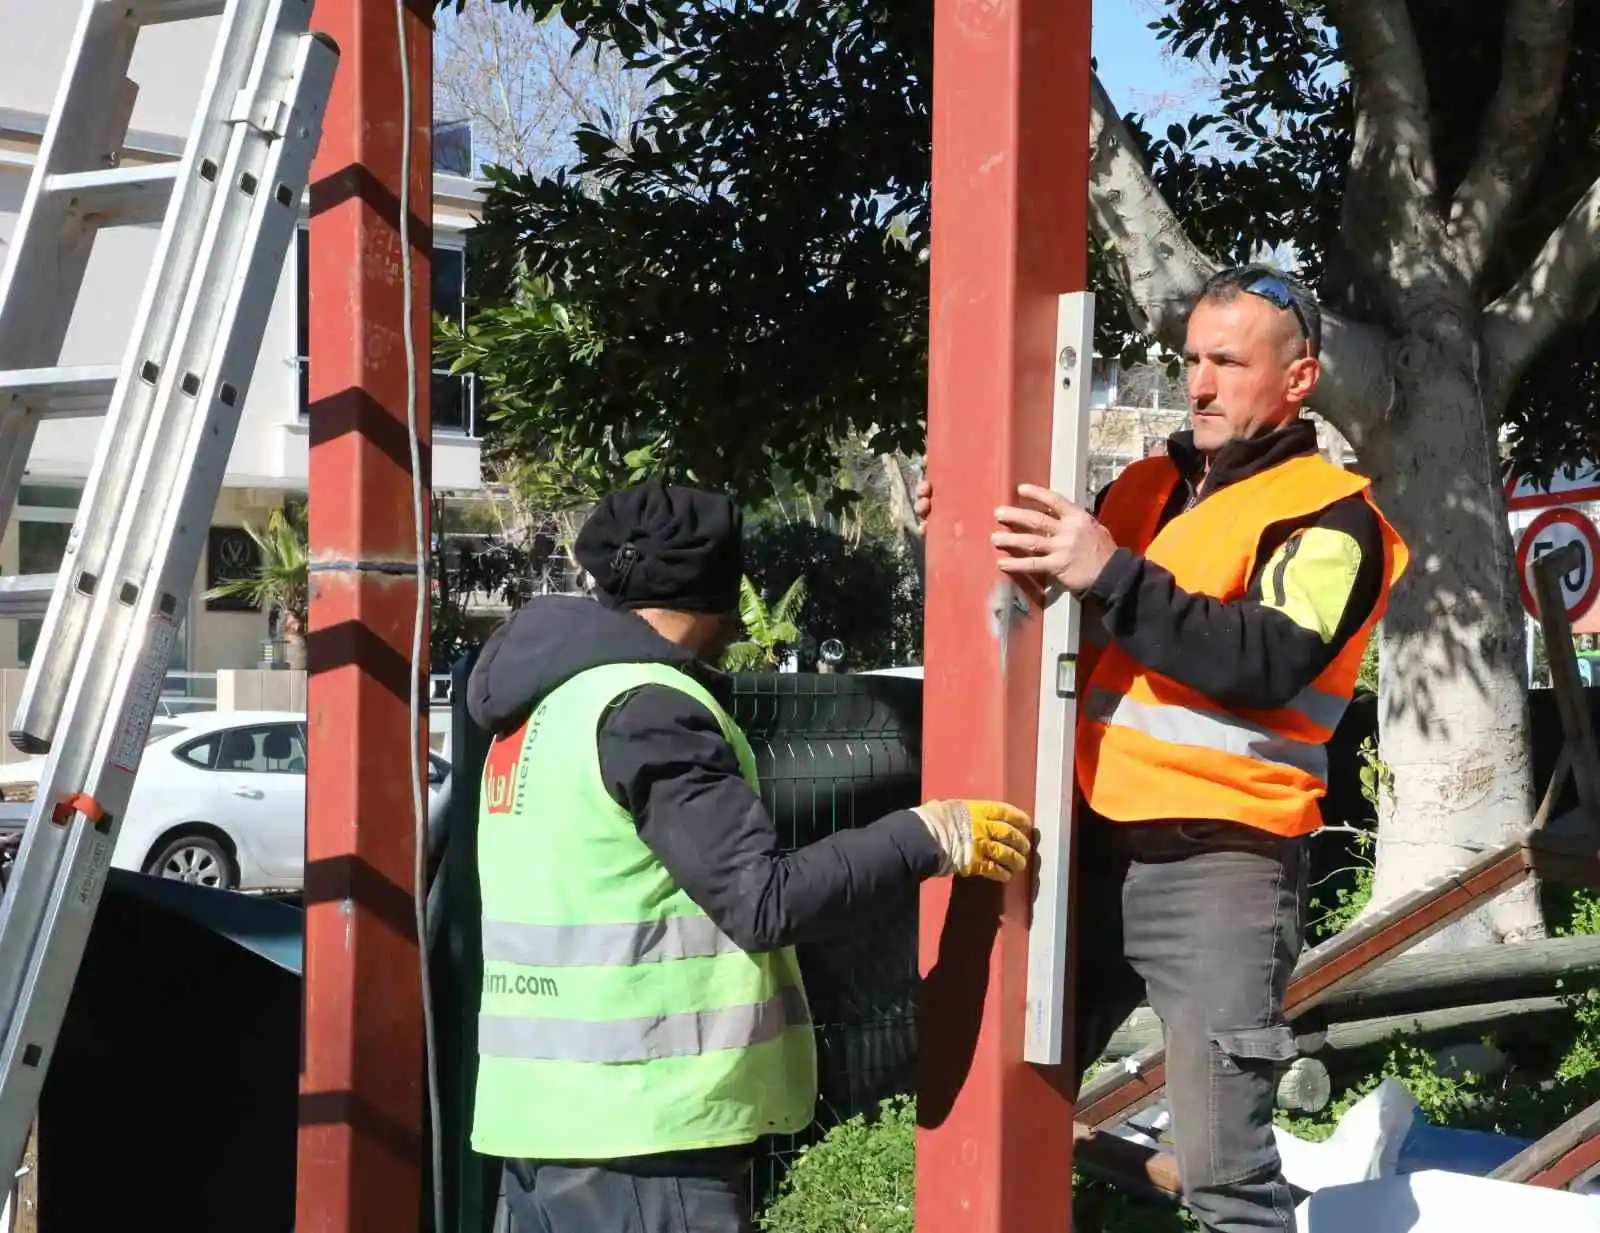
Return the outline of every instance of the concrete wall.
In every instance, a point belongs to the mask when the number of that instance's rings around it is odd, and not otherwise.
[[[131,128],[180,135],[187,133],[216,35],[218,18],[206,18],[156,25],[141,31],[128,75],[139,87],[130,122]],[[73,33],[84,9],[81,0],[8,0],[5,11],[7,35],[0,43],[0,82],[4,82],[5,106],[48,113],[58,91]]]
[[[217,672],[217,708],[218,712],[273,710],[305,713],[306,708],[306,673],[294,670],[270,670],[224,669]]]

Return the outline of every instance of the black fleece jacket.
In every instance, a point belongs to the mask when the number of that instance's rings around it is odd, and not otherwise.
[[[708,708],[680,690],[649,684],[624,695],[606,713],[595,732],[602,776],[610,796],[633,816],[641,838],[684,890],[729,937],[749,952],[760,952],[849,930],[855,917],[939,871],[942,853],[918,815],[903,810],[788,853],[782,852],[774,825],[757,793],[743,779],[733,750]],[[489,638],[469,680],[468,707],[476,724],[498,735],[516,730],[545,695],[583,670],[604,664],[632,662],[665,663],[695,678],[726,707],[728,678],[661,637],[644,620],[579,597],[538,597],[516,613]]]

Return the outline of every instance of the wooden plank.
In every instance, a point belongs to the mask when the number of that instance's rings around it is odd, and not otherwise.
[[[1496,1180],[1527,1183],[1550,1188],[1564,1188],[1600,1163],[1600,1102],[1596,1102],[1575,1115],[1555,1130],[1528,1147],[1488,1175]]]
[[[1550,990],[1556,981],[1577,973],[1600,970],[1600,936],[1577,935],[1526,942],[1489,945],[1446,954],[1401,955],[1326,996],[1318,1009],[1320,1017],[1340,1022],[1456,1006],[1538,996]]]
[[[16,1180],[11,1191],[12,1212],[11,1217],[11,1233],[39,1233],[38,1212],[39,1186],[38,1126],[36,1120],[30,1130],[21,1165],[21,1174]]]
[[[1181,1196],[1181,1184],[1177,1162],[1172,1154],[1092,1129],[1079,1122],[1073,1125],[1075,1158],[1085,1171],[1130,1189],[1148,1187],[1172,1199]]]
[[[1528,848],[1528,858],[1535,874],[1546,881],[1583,886],[1600,890],[1600,857],[1592,841],[1542,832],[1530,837]]]
[[[1479,1035],[1491,1027],[1498,1039],[1532,1038],[1550,1028],[1543,1016],[1571,1011],[1568,997],[1559,993],[1397,1011],[1389,1014],[1334,1021],[1324,1028],[1296,1031],[1301,1058],[1360,1048],[1396,1035],[1430,1036],[1470,1027]],[[1161,1041],[1161,1025],[1152,1013],[1143,1011],[1118,1029],[1106,1051],[1108,1059],[1130,1056]]]
[[[1557,763],[1529,828],[1534,831],[1544,830],[1556,802],[1559,797],[1566,778],[1572,771],[1572,752],[1570,743],[1564,743],[1558,757]]]
[[[1533,566],[1534,588],[1554,692],[1581,803],[1591,819],[1591,834],[1595,833],[1594,820],[1600,817],[1600,753],[1596,746],[1593,728],[1577,667],[1571,626],[1562,603],[1562,574],[1583,563],[1583,552],[1575,543],[1541,557]]]
[[[1471,864],[1400,900],[1389,908],[1353,926],[1303,956],[1285,998],[1285,1015],[1291,1019],[1315,1006],[1333,992],[1380,963],[1431,935],[1493,896],[1522,881],[1530,871],[1530,858],[1521,838],[1486,853]],[[1164,1050],[1149,1049],[1087,1084],[1080,1096],[1078,1116],[1089,1127],[1100,1128],[1155,1100],[1164,1084]]]
[[[1354,926],[1305,954],[1286,994],[1285,1012],[1299,1013],[1320,1003],[1328,994],[1379,963],[1432,935],[1488,899],[1521,882],[1530,871],[1521,838],[1487,853],[1471,865],[1397,901],[1395,905]]]

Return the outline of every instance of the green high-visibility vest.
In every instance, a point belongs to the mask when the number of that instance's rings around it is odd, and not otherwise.
[[[484,967],[472,1147],[485,1156],[553,1160],[603,1160],[748,1143],[765,1134],[798,1132],[811,1123],[817,1098],[816,1050],[810,1015],[794,949],[748,954],[727,937],[688,896],[639,837],[632,816],[613,801],[602,782],[596,733],[607,707],[622,694],[648,683],[675,687],[702,702],[718,720],[750,784],[756,783],[754,757],[741,730],[701,685],[667,664],[616,664],[587,670],[550,692],[521,729],[494,742],[484,770],[478,829]]]

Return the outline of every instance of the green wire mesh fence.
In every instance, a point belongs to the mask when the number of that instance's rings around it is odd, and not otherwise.
[[[785,674],[736,677],[732,713],[749,737],[756,754],[763,799],[788,851],[919,803],[920,780],[921,681],[895,677]],[[816,1121],[804,1134],[766,1140],[751,1176],[750,1203],[758,1212],[774,1194],[793,1156],[832,1126],[858,1113],[872,1113],[884,1097],[915,1091],[917,963],[917,896],[912,890],[880,904],[868,915],[843,921],[833,937],[799,947],[799,957],[816,1025],[820,1088]]]

